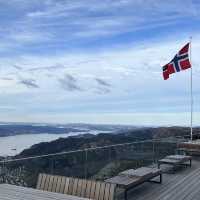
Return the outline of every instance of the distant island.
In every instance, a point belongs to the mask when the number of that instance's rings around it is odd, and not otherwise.
[[[73,124],[55,124],[33,123],[0,123],[0,138],[1,142],[0,151],[0,156],[13,156],[19,153],[25,149],[29,148],[33,145],[42,142],[49,142],[55,140],[59,138],[66,138],[70,136],[76,136],[92,134],[90,135],[96,135],[100,133],[106,133],[116,134],[129,131],[130,130],[137,130],[144,127],[139,127],[124,125],[109,125],[99,124],[101,125],[95,124],[83,124],[79,123]]]
[[[119,132],[125,130],[133,129],[137,129],[139,127],[124,125],[107,125],[87,124],[50,124],[30,123],[32,124],[26,123],[0,123],[0,137],[13,136],[17,135],[38,134],[48,133],[49,134],[64,134],[74,132],[83,132],[87,133],[90,131],[115,132]]]
[[[30,149],[26,149],[17,156],[18,157],[31,156],[44,154],[61,152],[87,148],[101,146],[117,144],[131,142],[141,141],[145,140],[165,138],[174,137],[189,137],[190,131],[190,127],[160,127],[156,128],[148,127],[142,127],[138,128],[130,129],[125,129],[117,130],[107,134],[103,133],[96,135],[88,134],[73,136],[66,138],[61,138],[54,141],[49,142],[45,142],[33,145]],[[193,134],[195,135],[200,133],[200,128],[193,128]]]

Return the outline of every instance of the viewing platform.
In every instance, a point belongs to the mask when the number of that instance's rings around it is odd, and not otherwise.
[[[175,154],[181,143],[188,142],[184,140],[167,138],[163,140],[150,140],[121,144],[111,145],[67,152],[63,152],[47,155],[35,156],[24,158],[20,158],[0,161],[0,172],[1,193],[4,193],[4,198],[0,195],[0,200],[9,199],[13,199],[9,190],[12,190],[12,194],[16,200],[21,199],[20,190],[30,192],[32,200],[38,199],[38,194],[41,200],[59,199],[60,196],[63,199],[79,199],[81,198],[99,200],[124,200],[124,190],[117,186],[112,199],[108,196],[110,190],[104,181],[118,175],[125,170],[149,167],[157,169],[159,161],[167,156]],[[156,182],[148,182],[148,178],[136,187],[132,188],[128,191],[126,196],[128,200],[199,200],[200,190],[200,156],[192,156],[192,165],[180,166],[174,171],[171,165],[162,164],[160,168],[162,172],[162,181],[159,182],[159,178],[157,175],[153,180]],[[46,173],[53,178],[46,179],[45,182],[47,188],[49,184],[53,184],[54,179],[57,175],[66,177],[69,183],[72,178],[73,180],[71,193],[61,194],[51,190],[45,191],[46,189],[36,190],[36,183],[40,173]],[[84,183],[87,188],[89,183],[93,183],[90,187],[88,191],[94,190],[94,198],[87,196],[80,196],[85,190],[79,186]],[[23,200],[29,200],[26,192]],[[21,186],[18,188],[12,187],[8,185],[15,185]],[[56,186],[51,187],[57,188],[59,180],[57,178]],[[97,184],[104,185],[98,188]],[[104,195],[97,195],[98,192]],[[176,158],[182,156],[174,156]]]

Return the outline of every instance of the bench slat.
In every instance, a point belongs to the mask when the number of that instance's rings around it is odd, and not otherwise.
[[[37,183],[36,188],[40,188],[42,180],[42,174],[39,174]]]
[[[57,179],[57,183],[55,188],[55,192],[60,192],[61,187],[62,185],[61,186],[62,182],[62,177],[59,177],[58,175]]]
[[[94,199],[99,200],[100,190],[101,186],[100,182],[96,182],[96,186]]]
[[[62,177],[62,180],[60,188],[60,193],[62,193],[69,194],[69,190],[70,178],[66,177]]]
[[[116,185],[112,184],[110,184],[110,191],[109,195],[108,200],[113,200],[115,195]]]
[[[86,182],[87,187],[86,185],[85,197],[87,198],[90,198],[91,194],[91,192],[92,180],[91,182],[90,180]]]
[[[47,177],[46,174],[41,174],[41,179],[38,180],[38,182],[37,187],[38,185],[37,189],[41,189],[44,190],[44,189],[46,178]],[[41,182],[40,183],[40,181],[41,181]]]
[[[110,192],[110,188],[111,184],[107,183],[104,184],[106,184],[105,189],[104,196],[104,200],[109,200]]]
[[[91,183],[90,193],[90,197],[88,198],[99,200],[95,198],[95,190],[96,192],[97,193],[96,189],[97,190],[96,188],[97,182],[93,181]]]
[[[47,189],[47,191],[52,191],[53,186],[54,182],[54,180],[55,176],[49,176],[49,183]]]
[[[46,175],[46,178],[44,186],[44,190],[46,190],[47,192],[49,184],[50,180],[50,175]]]
[[[73,190],[72,191],[72,195],[76,195],[78,186],[78,182],[79,180],[78,179],[74,179]]]
[[[58,176],[54,176],[54,177],[52,188],[51,192],[52,190],[52,192],[56,192],[57,183],[59,179],[59,177]]]
[[[38,179],[37,185],[37,189],[46,190],[50,192],[54,192],[67,194],[97,200],[113,200],[116,186],[115,184],[102,182],[98,181],[82,179],[66,177],[62,176],[56,176],[45,174],[39,174]]]
[[[83,197],[87,196],[86,195],[87,181],[88,180],[82,180],[82,188],[80,196]]]
[[[104,200],[105,190],[106,185],[103,181],[101,184],[100,182],[100,187],[99,196],[99,200]]]
[[[82,190],[82,185],[83,181],[84,180],[80,179],[78,181],[76,194],[77,196],[81,196]]]

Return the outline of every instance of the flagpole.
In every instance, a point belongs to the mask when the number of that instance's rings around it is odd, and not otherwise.
[[[193,72],[192,67],[193,69],[192,62],[191,50],[192,46],[192,37],[190,37],[190,61],[191,65],[190,76],[190,95],[191,107],[190,122],[190,139],[192,142],[193,138]]]

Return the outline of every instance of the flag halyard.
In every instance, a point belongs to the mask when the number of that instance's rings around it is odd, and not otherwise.
[[[191,65],[189,59],[189,49],[190,43],[187,43],[174,57],[169,63],[164,66],[163,67],[163,76],[164,80],[167,80],[171,74],[185,70],[191,68]]]

